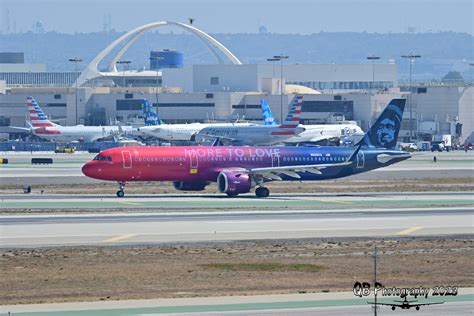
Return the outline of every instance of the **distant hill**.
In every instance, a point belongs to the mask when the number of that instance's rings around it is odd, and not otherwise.
[[[401,55],[413,52],[423,56],[416,63],[413,73],[414,79],[440,79],[450,71],[458,71],[466,78],[472,78],[472,70],[462,59],[473,61],[474,37],[466,33],[443,32],[439,33],[397,34],[358,33],[352,32],[321,32],[309,35],[291,34],[210,34],[226,45],[243,63],[265,63],[267,58],[282,53],[290,56],[289,63],[367,63],[366,56],[374,54],[381,57],[381,62],[387,63],[392,58],[399,66],[399,73],[402,80],[408,76],[408,61],[401,59]],[[77,56],[84,59],[83,66],[110,43],[125,33],[92,33],[64,34],[52,32],[41,34],[30,33],[0,35],[1,51],[24,51],[26,63],[45,63],[49,71],[66,71],[75,68],[67,59]],[[132,60],[131,68],[148,68],[149,50],[170,49],[179,50],[185,52],[185,63],[190,64],[215,63],[214,58],[200,41],[193,36],[186,33],[160,33],[156,31],[144,34],[123,58]]]

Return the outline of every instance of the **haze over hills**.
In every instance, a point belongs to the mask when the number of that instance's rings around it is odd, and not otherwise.
[[[281,53],[291,56],[288,63],[334,63],[349,64],[368,63],[366,57],[374,54],[381,57],[380,63],[394,62],[399,65],[399,78],[404,81],[408,76],[408,61],[400,57],[404,54],[415,53],[422,55],[421,59],[417,60],[413,73],[413,79],[426,80],[439,79],[452,70],[458,71],[468,80],[472,80],[474,70],[466,61],[473,63],[474,37],[466,33],[445,32],[435,33],[392,33],[388,34],[344,32],[321,32],[307,35],[295,34],[257,33],[210,34],[225,45],[244,63],[267,63],[266,59]],[[0,36],[3,51],[21,51],[25,53],[25,63],[45,63],[49,71],[70,71],[75,67],[66,60],[76,56],[85,60],[80,66],[84,67],[90,60],[110,43],[125,33],[109,32],[66,34],[52,32],[40,33],[4,34]],[[126,54],[124,58],[132,61],[131,69],[149,68],[149,50],[171,49],[183,51],[185,55],[185,64],[204,64],[215,63],[215,59],[198,39],[186,33],[178,32],[163,33],[155,31],[144,34]]]

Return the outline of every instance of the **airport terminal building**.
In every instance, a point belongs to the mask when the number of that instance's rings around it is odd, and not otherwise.
[[[80,72],[51,73],[42,65],[24,64],[22,54],[0,55],[0,133],[8,132],[17,137],[20,132],[7,126],[25,126],[26,117],[25,96],[33,96],[52,120],[63,125],[110,125],[119,122],[124,124],[143,125],[142,100],[146,99],[155,106],[162,120],[168,123],[217,122],[245,120],[258,122],[262,121],[260,105],[261,99],[266,99],[278,121],[288,113],[288,107],[295,94],[303,94],[302,124],[316,124],[332,123],[345,120],[355,121],[365,130],[381,112],[392,98],[406,97],[411,92],[402,124],[401,141],[410,141],[410,128],[413,135],[443,133],[449,131],[453,135],[458,133],[462,142],[474,129],[472,114],[473,86],[455,87],[425,87],[399,88],[397,65],[393,63],[385,64],[291,64],[275,61],[264,64],[243,64],[221,44],[206,37],[203,32],[185,24],[170,22],[155,22],[133,30],[121,37],[130,41],[141,32],[168,24],[178,26],[209,40],[209,49],[216,57],[218,64],[202,65],[184,65],[181,53],[172,51],[150,52],[150,70],[117,69],[116,63],[125,51],[121,49],[104,71],[99,71],[96,66],[115,46],[111,44]]]

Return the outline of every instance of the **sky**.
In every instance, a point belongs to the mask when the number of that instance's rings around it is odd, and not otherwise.
[[[40,20],[45,31],[55,31],[60,33],[95,32],[103,30],[104,17],[110,15],[111,27],[117,31],[127,31],[147,23],[167,20],[187,23],[189,17],[195,18],[195,26],[209,33],[256,33],[261,25],[265,26],[270,33],[293,33],[308,34],[322,31],[331,32],[346,32],[344,31],[379,33],[404,33],[410,28],[416,32],[432,32],[445,31],[466,32],[474,35],[474,0],[284,0],[108,0],[0,0],[0,29],[2,33],[13,32],[25,32],[31,30],[34,23]]]

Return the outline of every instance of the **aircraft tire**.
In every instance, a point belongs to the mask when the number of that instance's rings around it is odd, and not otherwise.
[[[118,190],[116,194],[118,198],[124,197],[124,191],[122,190]]]
[[[260,198],[265,198],[269,196],[270,194],[270,192],[268,188],[264,187],[258,187],[255,192],[256,196]]]

